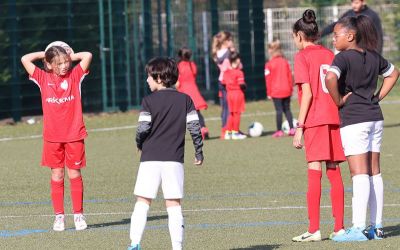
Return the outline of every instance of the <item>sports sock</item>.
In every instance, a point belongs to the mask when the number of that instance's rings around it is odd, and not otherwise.
[[[71,197],[73,208],[73,213],[76,214],[83,213],[83,183],[82,176],[81,176],[71,179],[70,180]]]
[[[181,206],[172,206],[174,207],[169,207],[167,208],[168,216],[168,221],[169,229],[172,245],[172,249],[174,250],[178,250],[182,249],[182,245],[184,232],[184,220],[183,218]]]
[[[369,208],[370,206],[370,221],[371,225],[375,226],[376,225],[382,225],[383,200],[384,195],[383,180],[381,175],[379,172],[379,174],[372,176],[369,177],[370,185]]]
[[[149,209],[149,205],[143,202],[139,201],[137,201],[135,205],[134,210],[131,217],[130,232],[131,245],[135,245],[140,243],[146,224],[147,220],[147,214]]]
[[[319,231],[320,217],[320,209],[321,187],[321,182],[322,172],[317,170],[309,169],[308,170],[308,180],[307,203],[308,207],[309,227],[308,232],[311,233],[315,233],[318,229]]]
[[[51,180],[51,195],[52,203],[55,215],[56,214],[64,214],[64,179],[60,181],[57,181]]]
[[[344,188],[341,173],[340,167],[338,166],[335,168],[328,168],[326,169],[326,173],[330,182],[331,186],[330,194],[332,206],[332,213],[335,220],[334,232],[338,232],[340,230],[344,228]]]
[[[365,222],[368,203],[369,198],[370,194],[370,189],[369,176],[366,174],[359,174],[361,175],[356,175],[352,177],[353,185],[352,209],[352,218],[353,226],[359,228],[365,228]]]
[[[231,114],[234,114],[233,119],[233,130],[238,131],[240,130],[240,124],[241,114],[238,112],[236,112]]]

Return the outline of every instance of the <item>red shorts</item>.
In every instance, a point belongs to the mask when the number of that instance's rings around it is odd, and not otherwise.
[[[304,131],[304,142],[305,146],[306,158],[307,162],[322,161],[342,162],[346,160],[341,140],[340,129],[338,125],[322,125],[317,127],[306,128]]]
[[[62,143],[45,141],[44,139],[43,144],[42,163],[41,161],[42,166],[47,166],[51,168],[63,168],[66,166],[70,169],[80,169],[86,166],[85,149],[84,140],[72,142]]]

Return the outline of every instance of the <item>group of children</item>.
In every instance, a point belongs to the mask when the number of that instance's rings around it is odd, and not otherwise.
[[[308,183],[307,198],[309,225],[307,232],[292,239],[298,242],[322,240],[319,232],[322,164],[326,162],[326,173],[331,185],[332,212],[335,220],[334,229],[330,237],[333,241],[359,241],[383,238],[382,214],[383,202],[383,186],[379,160],[383,129],[383,117],[379,103],[389,92],[399,77],[399,71],[377,52],[376,31],[371,21],[366,16],[350,17],[339,20],[334,29],[333,43],[340,53],[335,56],[331,51],[316,43],[319,33],[314,11],[306,10],[303,15],[293,26],[293,39],[299,51],[294,59],[294,81],[298,88],[300,109],[296,129],[292,123],[292,115],[289,108],[292,85],[289,63],[282,56],[278,41],[269,45],[270,60],[264,69],[268,85],[267,94],[274,102],[277,112],[277,131],[273,137],[282,137],[280,125],[283,111],[289,122],[294,147],[300,149],[304,147],[308,166]],[[181,204],[183,193],[184,172],[183,168],[185,137],[185,129],[189,130],[195,150],[194,165],[203,164],[203,139],[209,135],[200,111],[208,106],[199,93],[195,82],[197,67],[190,59],[191,51],[183,47],[179,53],[181,61],[177,64],[173,59],[160,57],[150,60],[146,66],[147,82],[153,93],[143,98],[136,135],[136,145],[141,157],[134,193],[137,199],[131,219],[130,235],[131,243],[128,249],[140,249],[140,242],[146,223],[149,207],[161,183],[168,214],[168,223],[173,249],[182,249],[184,226]],[[75,226],[78,231],[87,227],[83,211],[83,184],[80,169],[86,166],[84,140],[87,135],[83,121],[81,102],[81,83],[88,71],[92,56],[89,52],[74,53],[69,47],[54,45],[44,51],[27,54],[20,59],[30,78],[40,87],[44,120],[42,165],[51,168],[51,198],[56,216],[53,227],[54,231],[63,231],[65,227],[64,206],[64,166],[70,179]],[[213,55],[220,69],[219,85],[222,110],[223,139],[242,139],[246,137],[239,131],[240,115],[245,109],[244,92],[246,88],[240,58],[233,45],[229,32],[221,32],[215,36]],[[344,231],[344,190],[339,164],[347,159],[353,182],[353,227]],[[368,205],[371,213],[371,225],[367,228],[365,222]],[[33,64],[35,60],[44,60],[46,72]],[[377,83],[379,74],[384,77],[382,86],[378,89]],[[75,67],[71,66],[72,61],[80,61]],[[285,86],[274,86],[274,81]]]

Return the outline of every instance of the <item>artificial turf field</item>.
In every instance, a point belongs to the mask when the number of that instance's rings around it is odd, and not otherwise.
[[[204,112],[212,138],[204,142],[205,161],[202,167],[193,166],[193,148],[190,138],[186,137],[185,176],[185,197],[183,203],[185,222],[185,249],[372,249],[400,249],[400,165],[399,145],[400,123],[400,96],[389,97],[382,105],[385,117],[385,128],[381,159],[385,190],[384,225],[387,238],[381,241],[371,241],[359,243],[335,243],[326,239],[333,229],[329,193],[329,182],[323,174],[323,190],[321,204],[321,231],[324,241],[312,243],[292,243],[291,238],[306,231],[308,225],[305,195],[307,184],[304,151],[294,149],[291,145],[291,138],[272,139],[270,135],[275,128],[274,110],[271,102],[260,101],[247,104],[247,109],[242,120],[241,128],[244,132],[252,121],[260,121],[264,126],[264,136],[238,141],[219,141],[219,107],[214,105]],[[87,166],[83,171],[85,189],[84,207],[89,229],[77,233],[73,228],[72,214],[67,215],[67,230],[63,232],[52,232],[53,217],[49,191],[50,171],[40,166],[42,140],[41,136],[41,121],[33,125],[22,123],[15,125],[0,125],[0,249],[126,249],[129,243],[130,216],[134,205],[133,189],[139,162],[139,156],[135,148],[134,137],[138,114],[135,110],[125,113],[85,115],[85,122],[90,136],[86,139]],[[152,205],[142,243],[142,249],[170,249],[167,217],[161,192]],[[351,182],[347,165],[342,163],[342,171],[345,188],[345,225],[351,226]],[[72,211],[69,199],[69,184],[66,180],[66,212]],[[296,118],[298,107],[293,100],[292,109]]]

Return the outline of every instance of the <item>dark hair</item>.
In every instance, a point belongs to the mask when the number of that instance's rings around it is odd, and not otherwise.
[[[303,13],[303,17],[296,21],[296,22],[293,26],[293,33],[297,33],[296,34],[300,31],[304,33],[306,40],[309,41],[313,42],[317,40],[318,40],[319,36],[318,26],[316,22],[316,16],[314,11],[310,9],[308,9]]]
[[[178,55],[180,59],[180,60],[185,61],[189,61],[192,55],[192,51],[188,48],[187,47],[183,47],[178,51]]]
[[[178,68],[176,63],[174,59],[167,57],[155,57],[148,62],[145,67],[146,73],[156,80],[160,79],[160,80],[165,87],[171,87],[177,82],[179,74]]]
[[[346,17],[341,19],[336,23],[347,29],[355,31],[356,35],[356,44],[362,49],[374,51],[378,51],[378,34],[374,24],[371,19],[367,16],[363,15],[360,15],[356,17]]]
[[[240,54],[238,52],[234,51],[232,52],[231,52],[229,56],[229,60],[231,64],[237,60],[238,59],[240,59]]]
[[[52,63],[53,59],[56,57],[64,55],[67,56],[68,54],[66,50],[63,47],[59,46],[51,46],[45,53],[45,59],[48,63]]]

